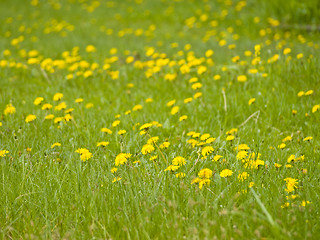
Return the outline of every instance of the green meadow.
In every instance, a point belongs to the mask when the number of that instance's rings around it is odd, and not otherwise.
[[[1,0],[0,8],[0,239],[320,239],[319,177],[320,173],[320,91],[320,3],[316,0],[303,1],[289,0],[285,2],[274,0],[122,0]]]

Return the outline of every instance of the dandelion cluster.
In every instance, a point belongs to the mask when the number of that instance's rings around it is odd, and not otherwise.
[[[280,234],[287,238],[316,238],[318,211],[318,168],[320,117],[319,84],[319,44],[315,26],[299,22],[316,14],[314,1],[307,1],[273,9],[276,1],[265,1],[266,8],[253,1],[237,0],[218,1],[164,0],[158,3],[149,0],[119,1],[84,0],[32,0],[9,4],[1,19],[0,78],[4,79],[0,91],[0,165],[2,205],[0,209],[6,215],[0,222],[4,238],[79,238],[118,239],[133,238],[178,239],[191,237],[200,238],[247,238],[254,239],[277,238]],[[312,22],[319,22],[320,17],[314,16]],[[286,10],[285,17],[280,14]]]

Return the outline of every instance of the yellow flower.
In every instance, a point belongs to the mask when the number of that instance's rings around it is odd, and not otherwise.
[[[215,138],[211,137],[207,139],[206,142],[208,144],[209,144],[215,141],[217,139]]]
[[[149,160],[152,161],[156,160],[158,157],[158,155],[154,155],[150,157]]]
[[[195,82],[192,86],[193,91],[194,90],[198,89],[202,87],[202,84],[198,82],[196,84]]]
[[[154,151],[155,149],[153,145],[149,144],[145,144],[142,148],[141,152],[142,152],[143,155],[145,155]]]
[[[280,143],[282,144],[278,145],[278,148],[283,149],[287,146],[286,145],[285,143]]]
[[[285,137],[282,141],[283,142],[291,141],[292,139],[292,137],[290,136]]]
[[[239,75],[237,78],[238,82],[246,82],[247,81],[247,77],[244,75]]]
[[[204,185],[205,186],[209,186],[211,181],[212,180],[205,178],[207,179],[201,179],[199,183],[199,189],[202,189]]]
[[[298,180],[293,178],[292,178],[288,177],[290,178],[285,178],[284,181],[285,181],[287,185],[285,191],[289,193],[293,192],[296,189],[294,188],[298,188],[297,183],[298,185]]]
[[[57,147],[61,146],[61,144],[57,142],[51,145],[51,149],[52,149],[57,146],[59,146]]]
[[[301,206],[304,207],[309,204],[312,204],[310,203],[312,202],[308,201],[303,200],[301,203]]]
[[[64,118],[62,117],[57,117],[54,119],[54,123],[57,123],[64,122]]]
[[[172,114],[170,115],[175,115],[179,110],[179,106],[176,106],[172,108],[170,113]]]
[[[44,99],[43,97],[37,97],[34,101],[34,105],[40,105]]]
[[[178,172],[175,176],[178,178],[183,178],[187,175],[185,173],[181,172],[179,174]]]
[[[318,105],[313,106],[312,111],[312,113],[314,113],[320,109],[320,104]]]
[[[297,57],[296,55],[297,59],[299,59],[303,58],[303,55],[304,57],[303,53],[299,53],[298,55],[297,53]]]
[[[224,156],[220,155],[216,155],[216,157],[215,155],[212,161],[216,161],[215,162],[222,158]]]
[[[177,170],[178,168],[179,170],[179,166],[177,165],[178,166],[174,165],[170,165],[163,171],[169,171],[173,172]]]
[[[210,136],[210,134],[206,133],[204,134],[200,137],[201,142],[202,141],[203,141],[207,140]]]
[[[25,122],[28,123],[34,121],[36,118],[36,116],[32,114],[30,114],[26,117]]]
[[[86,70],[83,74],[84,78],[87,78],[93,75],[93,72],[90,70]]]
[[[283,54],[286,55],[290,53],[291,51],[291,49],[290,48],[286,48],[283,50]]]
[[[4,112],[5,115],[12,114],[14,114],[16,112],[16,108],[10,103],[11,104],[7,104],[5,109]]]
[[[147,130],[154,125],[150,123],[146,123],[144,124],[140,127],[140,130]]]
[[[184,103],[188,103],[192,101],[193,100],[191,96],[190,98],[188,98],[184,99]]]
[[[274,163],[274,165],[276,168],[280,168],[282,165],[277,163]]]
[[[84,162],[90,159],[91,157],[92,159],[92,154],[88,149],[84,148],[78,148],[75,152],[80,154],[80,159]]]
[[[134,57],[132,56],[128,56],[126,59],[126,63],[128,63],[128,64],[133,62],[134,61]]]
[[[201,152],[204,157],[208,156],[208,155],[214,151],[214,148],[210,146],[207,146],[203,148]]]
[[[65,112],[66,114],[70,113],[74,111],[74,108],[69,108],[71,109],[67,109]]]
[[[86,46],[86,50],[85,48],[86,52],[91,53],[96,51],[96,49],[93,45],[90,45]]]
[[[172,81],[176,79],[177,75],[176,73],[170,74],[171,73],[167,73],[164,77],[165,80]]]
[[[303,141],[309,141],[313,139],[313,137],[309,136],[305,138],[304,137]]]
[[[251,188],[254,186],[254,182],[250,182],[248,187]]]
[[[123,178],[119,177],[115,177],[112,181],[112,183],[119,181]]]
[[[256,98],[251,98],[248,103],[249,106],[256,101]]]
[[[236,158],[239,160],[243,160],[247,158],[248,154],[248,152],[243,150],[241,152],[240,150],[237,154]]]
[[[228,169],[225,169],[221,171],[220,174],[221,177],[228,177],[232,175],[234,173],[232,171]]]
[[[119,130],[118,133],[118,135],[124,135],[126,132],[126,130]]]
[[[97,143],[97,147],[101,147],[99,146],[105,147],[109,145],[109,142],[103,141],[104,142],[99,142]]]
[[[9,154],[9,151],[5,150],[0,150],[0,157],[5,157],[8,152]]]
[[[152,144],[156,143],[159,139],[159,137],[157,136],[153,137],[152,136],[149,140],[148,138],[147,144]]]
[[[131,154],[127,153],[121,153],[117,155],[115,161],[115,166],[117,166],[125,164],[127,161],[131,156]]]
[[[112,134],[112,131],[110,129],[106,128],[102,128],[101,131],[102,132],[110,134]]]
[[[195,98],[193,99],[198,99],[199,98],[203,95],[202,94],[201,92],[196,92],[198,93],[195,93],[193,97]]]
[[[238,129],[237,128],[233,128],[226,132],[227,135],[230,135],[238,132]]]
[[[41,109],[44,110],[48,110],[52,108],[52,105],[47,103],[43,105]]]
[[[205,66],[199,65],[201,66],[198,66],[197,70],[197,74],[200,75],[205,72],[207,71],[207,67]]]
[[[143,106],[139,104],[139,105],[134,106],[132,110],[133,111],[137,111],[142,109],[143,107]]]
[[[200,179],[199,183],[200,183],[202,179],[208,179],[212,177],[212,170],[211,170],[208,168],[203,168],[205,169],[201,169],[198,174],[198,175]]]
[[[194,178],[191,182],[191,184],[198,183],[202,180],[198,177],[196,178]]]
[[[164,142],[159,146],[161,149],[168,148],[170,144],[170,142],[166,142],[168,141]]]
[[[55,108],[56,111],[59,111],[67,108],[67,106],[65,102],[62,102],[58,104]]]
[[[297,95],[299,96],[297,97],[301,97],[306,94],[305,93],[304,91],[303,91],[299,91]]]
[[[169,101],[167,104],[168,108],[169,107],[173,106],[176,102],[175,98],[174,100]]]
[[[56,93],[53,98],[54,101],[59,101],[63,98],[63,94],[61,93]]]
[[[313,90],[309,90],[304,94],[307,96],[311,95],[315,92]]]
[[[243,172],[239,174],[238,177],[237,177],[240,182],[241,182],[247,179],[249,175],[247,172]]]
[[[112,127],[115,127],[119,125],[120,124],[120,120],[116,120],[112,123]]]
[[[118,169],[119,168],[112,167],[114,168],[111,168],[110,172],[112,173],[116,173]]]
[[[216,81],[221,79],[221,76],[219,75],[214,75],[213,79],[216,80]]]
[[[95,105],[92,103],[88,103],[84,106],[88,109],[89,109],[93,107]]]
[[[176,157],[172,160],[172,164],[176,166],[182,166],[186,164],[186,162],[185,158],[181,157],[182,156],[178,156]]]
[[[0,122],[0,128],[2,126],[2,122]]]
[[[196,138],[200,137],[200,133],[195,133],[191,136],[194,138]]]
[[[207,168],[200,170],[198,174],[199,178],[203,178],[201,179],[205,178],[207,179],[211,178],[213,173],[212,170],[211,170]]]
[[[188,118],[187,115],[184,115],[180,117],[179,120],[180,122],[186,120]]]
[[[189,81],[189,83],[194,83],[198,81],[198,78],[196,77],[192,77]]]
[[[208,58],[212,56],[214,53],[214,51],[210,49],[205,52],[205,56]]]
[[[291,154],[287,160],[288,164],[289,163],[295,160],[295,155],[292,154],[292,156]]]
[[[54,118],[54,115],[52,114],[50,114],[46,116],[45,117],[46,120],[50,120]]]
[[[236,138],[232,135],[228,135],[230,136],[227,136],[226,141],[231,141],[235,139]]]
[[[72,116],[70,114],[66,114],[64,117],[64,119],[67,123],[68,122],[72,120]]]
[[[75,101],[75,103],[79,103],[83,102],[83,99],[81,98],[77,98]]]

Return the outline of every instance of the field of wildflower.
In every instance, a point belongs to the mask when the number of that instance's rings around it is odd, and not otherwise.
[[[256,0],[1,0],[0,8],[0,239],[320,239],[320,161],[320,58],[320,4],[318,0],[298,1]]]

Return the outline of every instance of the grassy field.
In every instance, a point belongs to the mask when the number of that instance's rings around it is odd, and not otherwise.
[[[0,239],[320,239],[320,205],[319,201],[320,151],[320,83],[319,38],[320,6],[317,0],[302,1],[290,0],[284,4],[276,0],[202,0],[126,0],[122,1],[82,0],[1,0],[0,5],[0,117]]]

